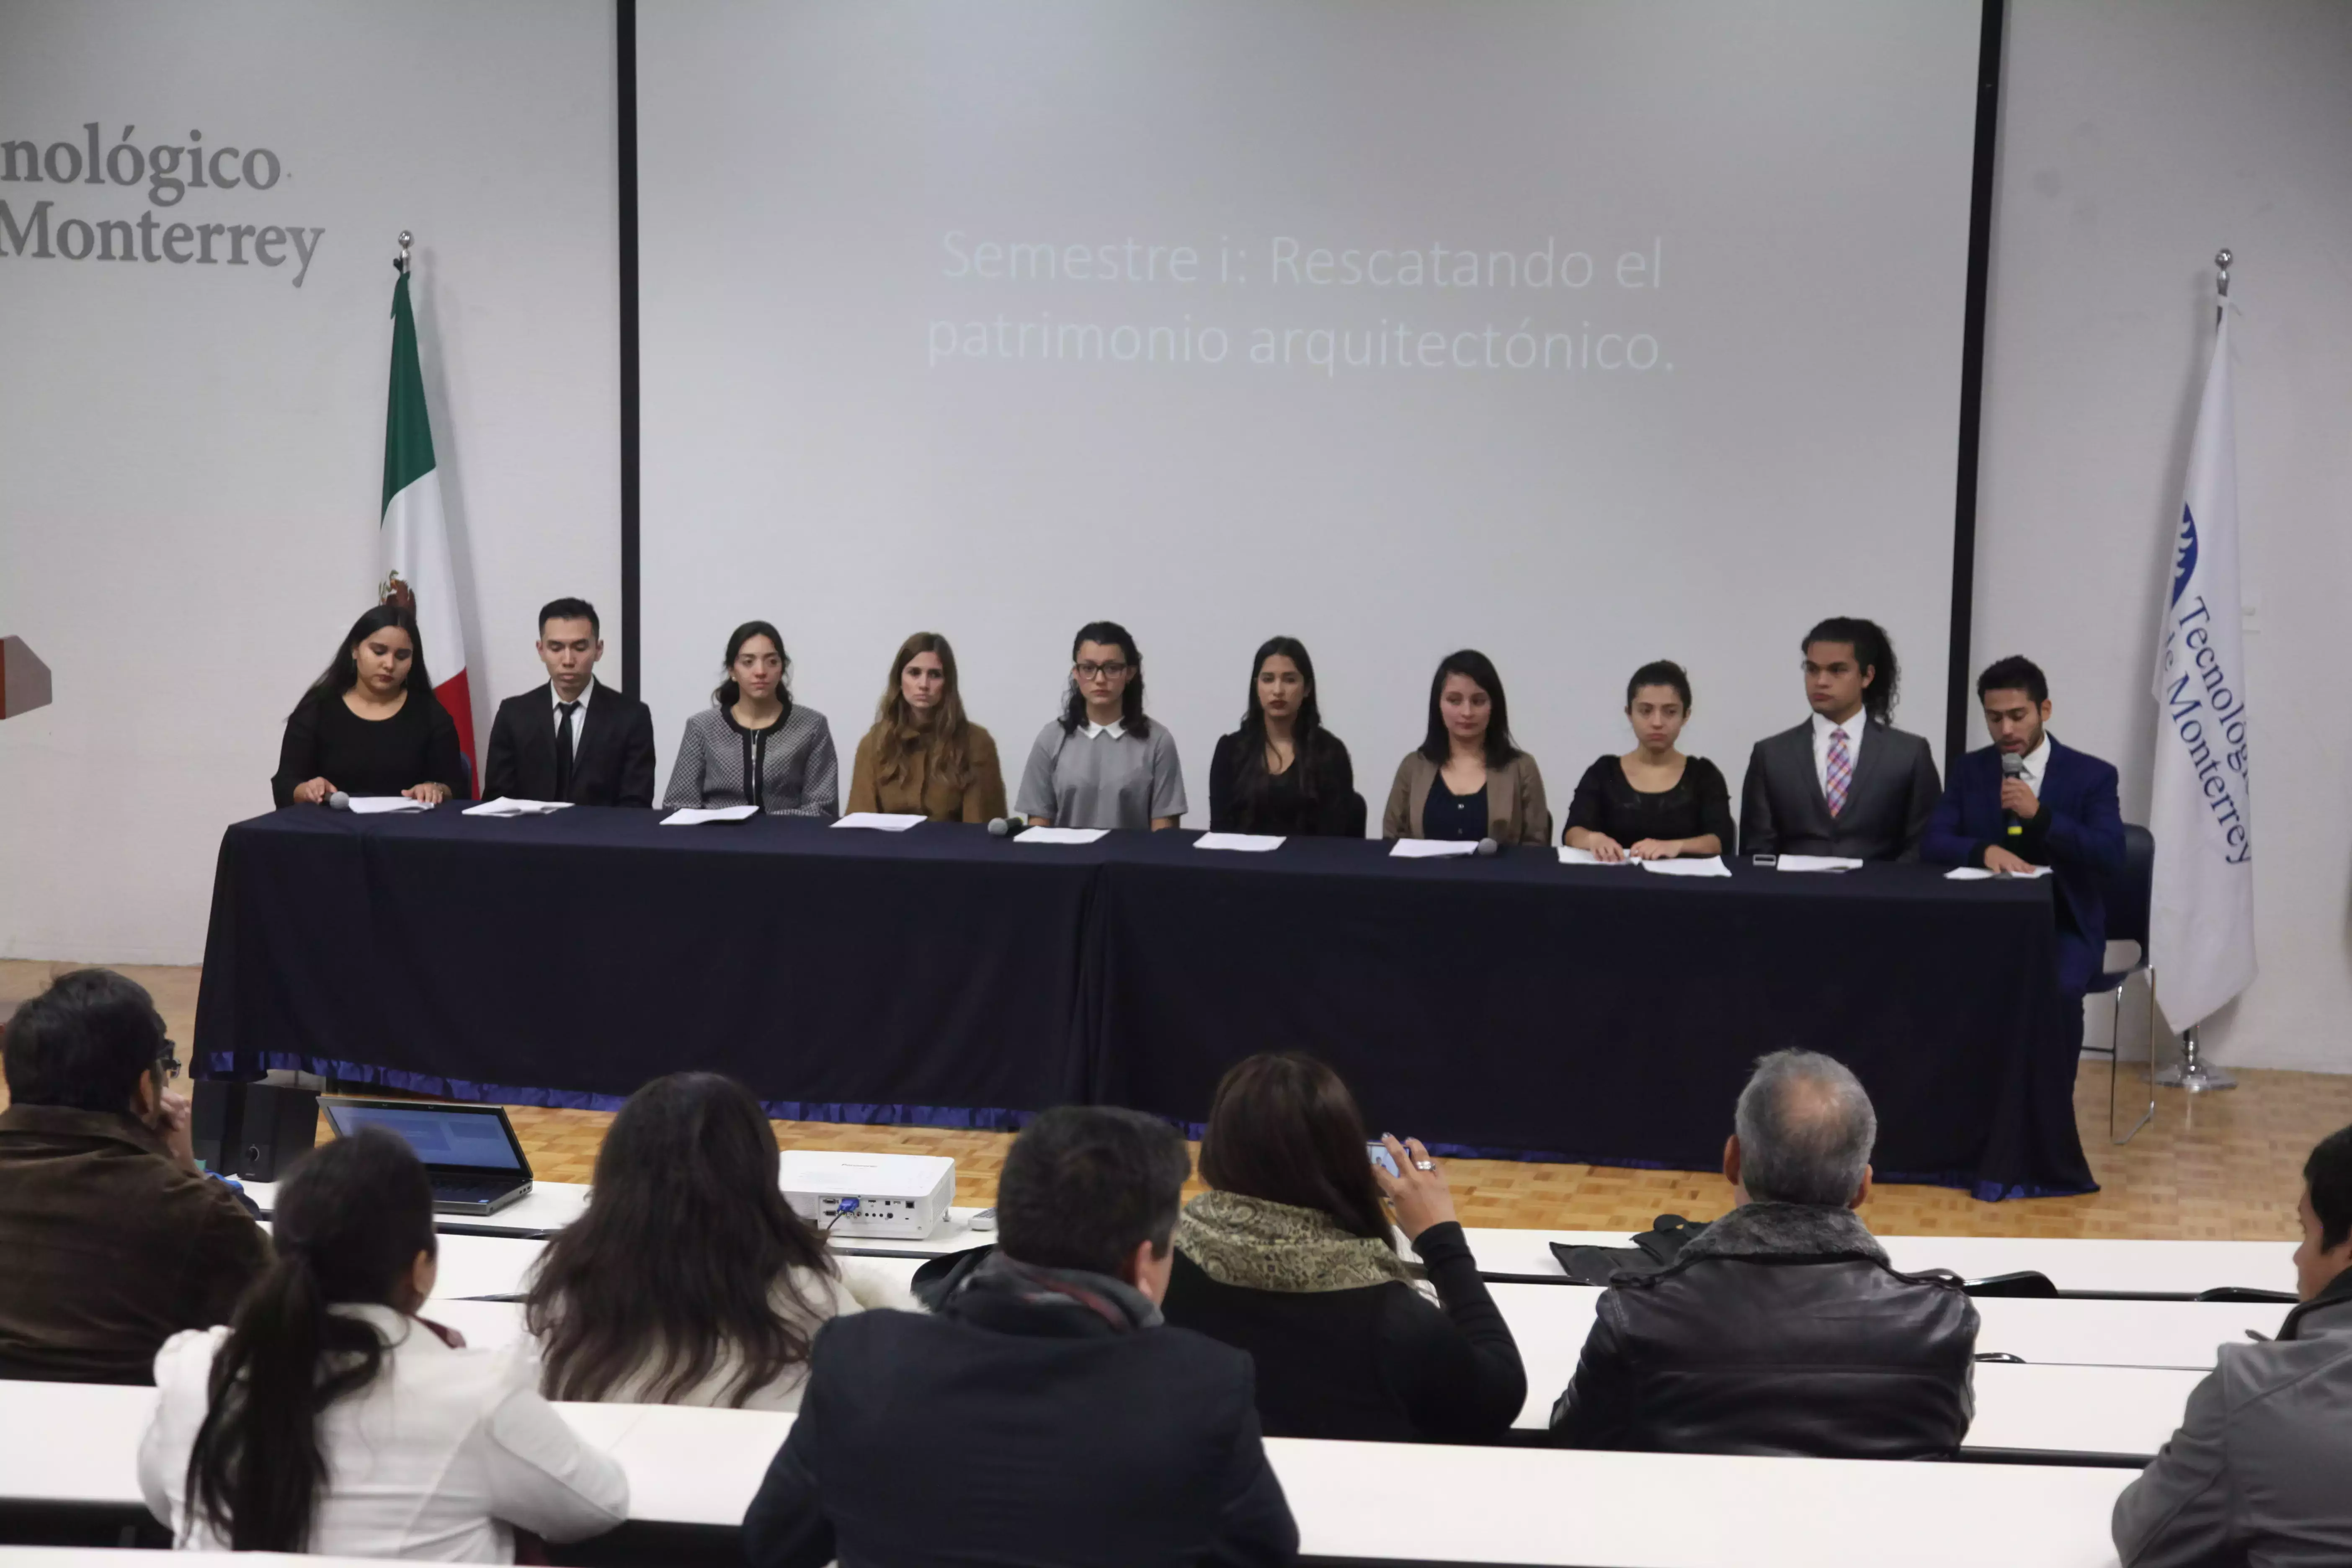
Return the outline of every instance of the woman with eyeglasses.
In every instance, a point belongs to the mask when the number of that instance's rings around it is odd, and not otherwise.
[[[1541,773],[1533,757],[1516,747],[1508,729],[1507,699],[1496,668],[1483,653],[1465,648],[1443,659],[1432,681],[1425,741],[1400,763],[1384,815],[1382,837],[1472,841],[1490,838],[1498,844],[1544,844],[1549,839],[1550,823]]]
[[[1299,639],[1279,636],[1264,643],[1255,656],[1249,703],[1237,731],[1218,739],[1210,771],[1211,831],[1288,836],[1362,834],[1361,808],[1353,788],[1351,760],[1344,744],[1322,727],[1311,658]]]
[[[1146,717],[1141,655],[1131,636],[1117,623],[1099,621],[1082,626],[1074,639],[1073,666],[1063,713],[1042,730],[1031,751],[1015,802],[1015,810],[1035,826],[1160,829],[1175,827],[1188,806],[1176,745],[1169,731]]]

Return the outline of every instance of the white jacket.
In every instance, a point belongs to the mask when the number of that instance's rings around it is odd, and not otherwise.
[[[803,1300],[818,1309],[806,1327],[812,1334],[828,1319],[868,1310],[920,1310],[909,1291],[888,1275],[861,1266],[856,1258],[839,1258],[839,1278],[827,1278],[810,1270],[793,1269],[791,1274]],[[710,1371],[698,1384],[665,1403],[688,1406],[720,1406],[731,1404],[729,1394],[742,1365],[740,1354],[732,1345],[721,1349]],[[804,1363],[784,1368],[772,1382],[749,1393],[740,1408],[773,1412],[798,1412],[809,1370]],[[620,1380],[599,1402],[611,1404],[656,1403],[652,1390],[655,1368],[650,1363]],[[792,1299],[780,1289],[772,1299],[780,1313],[793,1310]]]
[[[616,1527],[628,1515],[627,1480],[614,1460],[581,1440],[537,1391],[540,1373],[535,1347],[528,1340],[495,1350],[452,1349],[430,1330],[388,1307],[343,1305],[331,1310],[369,1321],[390,1346],[383,1371],[368,1387],[335,1402],[320,1417],[319,1437],[328,1469],[305,1550],[321,1555],[510,1563],[518,1525],[555,1542],[577,1540]],[[183,1549],[227,1550],[228,1542],[187,1516],[184,1481],[191,1450],[207,1410],[209,1369],[229,1330],[224,1327],[179,1333],[165,1342],[155,1359],[158,1410],[140,1446],[140,1478],[146,1504]]]

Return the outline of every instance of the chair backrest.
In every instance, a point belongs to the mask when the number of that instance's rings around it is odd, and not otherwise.
[[[2122,869],[2101,879],[2101,891],[2105,905],[2107,939],[2135,942],[2146,952],[2149,935],[2154,844],[2152,834],[2146,826],[2124,824],[2125,855]]]
[[[1364,837],[1367,825],[1368,810],[1365,797],[1360,793],[1352,791],[1343,836],[1358,838]]]

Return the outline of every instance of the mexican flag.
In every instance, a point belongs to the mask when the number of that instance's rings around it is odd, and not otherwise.
[[[457,595],[424,391],[407,271],[396,282],[392,309],[394,326],[380,532],[388,597],[397,583],[411,595],[426,668],[436,679],[435,693],[454,721],[468,771],[478,793],[478,771],[473,751],[476,742]]]

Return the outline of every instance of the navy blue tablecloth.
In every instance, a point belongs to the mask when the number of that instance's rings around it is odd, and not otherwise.
[[[1934,868],[1890,866],[1816,877],[1738,868],[1730,879],[1664,879],[1635,868],[1564,868],[1542,849],[1477,860],[1397,861],[1378,842],[1297,839],[1267,855],[1197,850],[1192,833],[1115,834],[1090,847],[1020,846],[959,824],[878,834],[793,818],[665,829],[656,812],[579,808],[532,819],[466,818],[456,808],[366,818],[299,806],[230,827],[221,849],[194,1042],[200,1073],[241,1076],[285,1065],[419,1090],[536,1103],[611,1106],[656,1073],[698,1067],[740,1078],[780,1117],[1003,1128],[1056,1102],[1126,1103],[1197,1126],[1221,1072],[1252,1051],[1297,1047],[1328,1058],[1349,1078],[1376,1125],[1450,1151],[1697,1170],[1717,1163],[1738,1088],[1756,1056],[1787,1045],[1825,1050],[1853,1066],[1878,1107],[1880,1177],[1960,1184],[1987,1198],[2088,1190],[2055,992],[2053,913],[2043,883],[1947,883]]]

